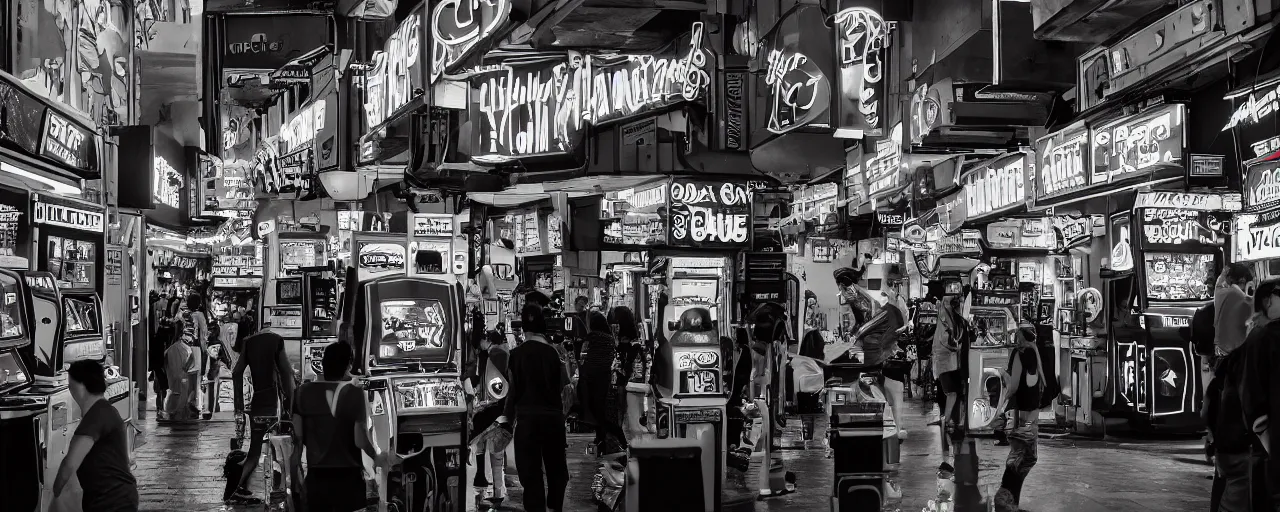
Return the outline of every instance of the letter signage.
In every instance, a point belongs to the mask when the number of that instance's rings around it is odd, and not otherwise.
[[[1088,147],[1089,141],[1089,131],[1082,121],[1051,135],[1038,139],[1035,143],[1037,164],[1035,169],[1037,186],[1036,200],[1041,200],[1060,196],[1083,189],[1088,186],[1087,170],[1090,154]]]
[[[1280,206],[1280,161],[1269,161],[1255,164],[1249,167],[1245,175],[1244,193],[1245,205],[1248,211],[1254,212],[1271,209]]]
[[[254,14],[247,15],[224,16],[222,21],[225,46],[221,56],[223,69],[243,69],[278,70],[292,59],[331,42],[330,16],[302,14],[268,15]]]
[[[526,157],[566,153],[576,148],[586,126],[597,126],[632,118],[661,108],[705,98],[710,79],[711,53],[704,45],[703,24],[695,23],[686,43],[677,45],[677,52],[670,55],[584,55],[571,51],[566,58],[552,58],[508,65],[474,74],[471,78],[471,119],[475,120],[472,160],[480,163],[498,163]]]
[[[747,246],[752,228],[751,219],[751,194],[745,185],[740,183],[725,183],[675,179],[670,187],[668,244],[679,247],[720,248],[738,248]]]
[[[1256,124],[1280,110],[1280,84],[1261,91],[1256,91],[1244,97],[1242,101],[1221,131],[1225,132],[1234,128]]]
[[[1184,104],[1169,104],[1153,108],[1149,111],[1117,120],[1094,129],[1091,134],[1092,170],[1090,184],[1097,184],[1126,178],[1141,172],[1151,172],[1158,164],[1176,164],[1181,162],[1184,142],[1184,123],[1186,108]]]
[[[878,12],[866,7],[847,7],[837,12],[834,18],[838,69],[837,80],[840,88],[835,121],[838,136],[846,135],[852,138],[860,137],[864,134],[880,136],[884,87],[885,64],[883,51],[888,33],[888,25]]]
[[[371,129],[380,125],[395,115],[403,107],[423,92],[425,80],[423,22],[426,7],[420,7],[401,23],[386,43],[384,51],[377,52],[373,55],[365,73],[364,100],[366,128]]]
[[[1254,261],[1266,259],[1280,258],[1280,223],[1276,222],[1261,223],[1257,214],[1245,214],[1236,217],[1236,228],[1234,240],[1235,245],[1236,261]]]
[[[1201,193],[1162,191],[1154,191],[1152,192],[1139,192],[1135,200],[1134,209],[1145,208],[1170,208],[1199,211],[1221,211],[1236,212],[1241,210],[1242,204],[1242,196],[1237,193]]]
[[[879,198],[896,191],[901,182],[902,175],[901,148],[901,122],[891,130],[889,136],[881,140],[876,141],[876,154],[868,158],[864,166],[866,170],[866,180],[869,197]]]
[[[95,233],[102,233],[105,225],[103,213],[80,209],[70,205],[56,204],[45,201],[49,199],[37,196],[32,219],[33,223],[67,228]]]
[[[997,159],[970,172],[962,178],[966,199],[967,212],[970,219],[1005,212],[1026,202],[1025,174],[1029,154],[1018,152]]]
[[[497,33],[511,13],[511,0],[443,0],[436,4],[432,14],[431,25],[433,45],[431,55],[431,83],[435,83],[444,73],[449,72],[472,54],[487,40]]]
[[[43,156],[48,157],[74,168],[97,168],[96,163],[91,165],[89,161],[93,156],[94,152],[88,147],[96,142],[89,131],[76,125],[52,108],[47,108],[46,113],[44,135],[42,139],[41,150]]]
[[[767,35],[759,56],[764,73],[762,90],[766,103],[760,106],[768,116],[764,128],[771,134],[783,134],[811,124],[829,125],[830,121],[832,83],[824,68],[830,61],[830,56],[815,53],[829,50],[830,46],[823,48],[813,44],[804,44],[809,40],[804,32],[825,26],[821,9],[811,5],[799,5],[785,17],[777,22],[774,29]]]

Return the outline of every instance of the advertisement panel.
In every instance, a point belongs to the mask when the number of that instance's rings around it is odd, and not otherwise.
[[[1151,108],[1147,111],[1110,122],[1092,129],[1090,151],[1092,156],[1090,184],[1094,185],[1124,179],[1140,173],[1150,172],[1161,164],[1176,165],[1181,164],[1185,138],[1185,126],[1186,106],[1182,104],[1169,104]]]
[[[1077,122],[1060,131],[1037,140],[1035,144],[1036,166],[1036,190],[1034,195],[1036,201],[1062,196],[1088,187],[1088,171],[1092,154],[1089,150],[1089,130],[1083,122]]]
[[[1006,212],[1022,205],[1027,201],[1026,172],[1030,155],[1024,152],[1015,153],[999,157],[965,174],[961,179],[965,192],[968,218],[978,219]]]
[[[823,9],[815,5],[798,5],[775,24],[774,28],[765,36],[756,59],[758,68],[763,70],[763,77],[758,77],[756,102],[751,112],[760,112],[760,122],[753,122],[752,145],[756,145],[773,136],[786,133],[805,126],[832,126],[831,98],[833,85],[831,80],[834,75],[831,36],[824,33],[827,22]]]

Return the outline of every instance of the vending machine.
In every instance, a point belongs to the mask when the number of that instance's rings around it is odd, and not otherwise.
[[[394,467],[378,467],[379,510],[449,512],[463,512],[471,495],[466,475],[469,407],[460,376],[469,350],[463,349],[469,325],[465,318],[464,291],[459,283],[419,276],[388,275],[355,283],[355,295],[348,315],[357,360],[355,365],[370,403],[372,429],[380,450],[390,450],[404,459]]]

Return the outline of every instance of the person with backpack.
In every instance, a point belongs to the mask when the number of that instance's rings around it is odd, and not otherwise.
[[[1040,353],[1036,344],[1036,328],[1024,320],[1016,333],[1019,343],[1010,356],[1008,370],[1010,384],[1006,388],[1008,409],[1012,415],[1008,435],[1010,449],[1000,487],[996,497],[996,510],[1000,512],[1021,510],[1019,504],[1022,489],[1029,472],[1035,465],[1038,459],[1038,431],[1039,411],[1048,405],[1045,394],[1047,376],[1043,374]]]

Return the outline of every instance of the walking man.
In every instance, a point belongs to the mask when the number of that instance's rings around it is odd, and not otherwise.
[[[1001,487],[995,498],[997,512],[1016,512],[1020,510],[1021,491],[1029,472],[1038,460],[1038,414],[1043,405],[1043,394],[1046,384],[1036,343],[1036,332],[1034,326],[1024,322],[1018,329],[1019,345],[1010,356],[1009,372],[1012,382],[1007,388],[1009,409],[1012,413],[1012,421],[1008,438],[1010,449],[1001,483]]]
[[[541,307],[535,304],[527,304],[522,311],[521,320],[526,342],[511,350],[508,370],[511,388],[506,400],[504,415],[498,419],[498,423],[508,423],[513,417],[515,421],[514,441],[517,471],[524,490],[523,505],[527,512],[563,511],[565,492],[569,477],[566,455],[567,435],[563,408],[562,391],[569,382],[567,367],[558,350],[551,345],[546,337],[547,323]]]
[[[266,329],[243,340],[233,373],[233,383],[236,412],[237,416],[244,415],[243,382],[245,370],[249,369],[253,377],[253,400],[248,412],[250,431],[250,445],[241,474],[240,482],[230,501],[241,503],[261,503],[247,487],[259,460],[266,434],[279,422],[280,413],[279,402],[284,398],[284,410],[291,410],[289,401],[294,391],[294,375],[284,349],[284,339],[270,329]]]
[[[83,415],[57,473],[54,483],[54,496],[61,496],[72,476],[77,477],[83,490],[82,507],[83,512],[133,512],[139,510],[139,498],[136,481],[129,468],[126,425],[114,406],[104,398],[106,383],[104,369],[98,361],[83,360],[72,363],[67,371],[70,391]]]

